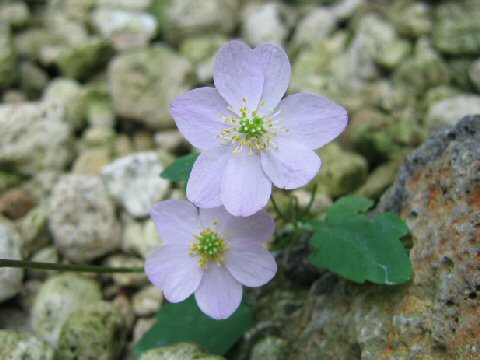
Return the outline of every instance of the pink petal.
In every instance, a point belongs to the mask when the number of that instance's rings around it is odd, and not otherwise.
[[[264,242],[270,238],[274,234],[275,224],[273,219],[269,214],[262,210],[248,217],[232,217],[232,221],[230,221],[225,235],[230,243],[237,241],[239,239],[252,241],[260,243]]]
[[[271,253],[257,242],[249,241],[236,241],[230,244],[230,250],[225,255],[225,265],[234,278],[242,284],[251,287],[256,287],[264,285],[275,276],[277,269],[276,263]]]
[[[235,112],[240,115],[239,109],[247,106],[249,112],[256,110],[263,92],[263,84],[264,80],[262,66],[252,49],[242,42],[238,41],[231,41],[222,47],[218,52],[214,68],[214,83],[219,92],[229,105],[231,105]],[[241,100],[246,97],[245,101]]]
[[[264,173],[260,162],[260,158],[257,154],[249,155],[247,149],[231,157],[227,165],[221,184],[221,195],[224,205],[228,212],[235,216],[250,216],[265,207],[269,199],[271,191],[271,182]]]
[[[242,287],[240,283],[234,279],[224,266],[219,266],[210,263],[207,269],[198,288],[195,292],[195,298],[200,309],[209,316],[215,319],[227,319],[237,309],[240,304],[242,297]]]
[[[315,149],[325,145],[340,135],[344,130],[348,122],[348,115],[346,110],[339,105],[323,97],[311,94],[300,93],[289,96],[280,102],[276,111],[280,111],[277,118],[283,119],[281,125],[289,129],[288,138],[297,142],[311,149]]]
[[[198,256],[189,256],[189,248],[187,244],[174,244],[176,245],[167,244],[154,251],[147,259],[145,265],[145,272],[151,282],[163,291],[166,299],[171,302],[178,302],[182,301],[192,294],[198,287],[202,278],[204,271],[198,262]]]
[[[269,44],[268,44],[257,47],[253,50],[261,63],[264,74],[263,94],[261,100],[265,104],[259,106],[258,112],[260,116],[274,110],[287,90],[291,74],[291,66],[287,54],[281,47]]]
[[[187,184],[186,191],[187,198],[197,206],[208,208],[220,206],[222,203],[220,190],[222,177],[225,169],[232,154],[224,147],[215,147],[204,150],[197,159],[193,167]]]
[[[175,121],[178,128],[182,134],[192,145],[201,149],[208,148],[220,143],[216,137],[226,126],[225,122],[220,116],[230,117],[234,114],[227,110],[227,104],[216,89],[205,87],[203,88],[198,88],[188,92],[183,95],[176,98],[171,105],[171,113]]]
[[[265,172],[274,185],[280,188],[287,189],[295,189],[303,186],[309,182],[317,173],[321,165],[321,161],[316,153],[303,145],[283,138],[279,138],[275,141],[279,149],[271,149],[261,153],[261,163]]]
[[[164,243],[172,244],[179,243],[189,244],[194,241],[193,235],[196,229],[197,219],[197,210],[190,202],[183,200],[165,200],[154,205],[150,214],[153,221],[160,236]]]

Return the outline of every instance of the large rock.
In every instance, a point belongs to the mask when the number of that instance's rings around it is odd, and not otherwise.
[[[169,112],[170,102],[176,97],[189,89],[191,85],[192,73],[192,67],[188,61],[175,53],[172,49],[163,45],[157,45],[150,48],[131,52],[117,57],[110,64],[108,72],[109,84],[115,110],[120,116],[137,120],[153,128],[168,128],[174,125]]]
[[[169,188],[169,182],[159,176],[163,169],[159,158],[155,152],[140,152],[118,159],[104,167],[102,170],[102,176],[110,195],[116,199],[125,209],[131,216],[140,217],[148,216],[153,205],[165,196]]]
[[[84,175],[66,175],[60,179],[53,190],[50,205],[50,226],[56,246],[62,254],[73,261],[80,262],[91,260],[118,248],[121,242],[119,225],[116,219],[115,209],[114,205],[108,196],[107,191],[99,177]]]
[[[19,246],[20,240],[19,236],[10,223],[5,220],[0,220],[0,258],[16,260],[20,260],[21,256]],[[23,269],[15,268],[0,268],[0,302],[10,298],[19,292],[22,286]]]
[[[237,11],[238,7],[236,0],[205,0],[200,3],[196,0],[153,0],[152,9],[153,14],[158,18],[160,29],[166,39],[174,43],[192,35],[211,33],[229,34],[235,28],[238,15]]]
[[[274,332],[289,341],[289,359],[407,359],[414,358],[444,360],[477,358],[480,341],[478,334],[478,314],[480,310],[480,273],[478,269],[478,255],[480,251],[480,184],[479,180],[480,156],[480,116],[465,118],[454,127],[448,127],[432,135],[427,142],[411,154],[397,176],[396,184],[383,197],[376,211],[394,211],[405,220],[411,230],[412,242],[410,257],[413,268],[413,280],[401,286],[357,285],[335,277],[328,273],[313,284],[307,297],[301,298],[302,310],[298,312],[290,310],[290,314],[258,313],[260,320],[266,321],[263,333],[265,337]],[[273,301],[267,305],[272,309],[278,302]]]
[[[55,355],[57,359],[67,360],[86,359],[107,360],[119,358],[123,351],[127,333],[125,318],[118,308],[108,302],[100,302],[82,307],[69,315],[62,327]]]
[[[460,95],[455,97],[444,99],[434,103],[430,106],[425,123],[429,129],[437,129],[447,125],[453,125],[463,116],[476,114],[480,113],[480,96],[476,95]]]
[[[67,165],[72,156],[72,140],[70,128],[64,121],[64,112],[61,106],[46,102],[12,105],[0,105],[0,167],[12,167],[15,171],[27,175],[32,175],[42,170],[49,169],[61,170]]]
[[[84,306],[101,301],[101,293],[98,285],[94,282],[73,274],[54,275],[41,286],[34,300],[31,315],[32,327],[39,337],[47,341],[52,345],[56,345],[63,325],[71,313]]]
[[[0,330],[0,359],[11,360],[53,360],[54,350],[49,344],[32,335],[9,330]]]

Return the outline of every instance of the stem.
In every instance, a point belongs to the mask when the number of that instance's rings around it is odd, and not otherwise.
[[[135,268],[123,267],[94,266],[84,265],[77,265],[54,263],[35,262],[19,260],[0,259],[0,268],[5,267],[48,270],[61,271],[79,272],[98,273],[143,273],[145,269],[137,267]]]
[[[281,210],[279,208],[277,204],[274,199],[273,195],[272,193],[270,199],[272,203],[274,209],[277,214],[283,221],[288,222],[287,218],[285,216]]]

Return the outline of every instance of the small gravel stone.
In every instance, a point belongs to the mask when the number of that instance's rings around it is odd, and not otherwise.
[[[21,259],[19,244],[20,240],[19,236],[14,229],[13,224],[11,224],[6,220],[2,220],[0,217],[0,258],[6,259],[19,260]],[[10,298],[18,293],[22,287],[23,269],[17,268],[0,268],[0,302]]]
[[[97,302],[101,300],[101,293],[99,287],[95,282],[73,274],[60,274],[52,277],[43,284],[34,300],[31,313],[32,327],[37,335],[51,344],[56,346],[63,324],[71,313],[83,306]]]
[[[163,295],[161,291],[154,286],[150,285],[142,289],[136,293],[133,297],[133,310],[137,316],[145,316],[155,314],[161,306],[163,299]]]
[[[129,214],[135,217],[141,217],[148,216],[152,206],[166,195],[169,188],[169,182],[159,176],[163,169],[159,159],[155,152],[139,152],[116,160],[103,168],[102,175],[110,195],[116,199],[125,209]]]
[[[0,330],[0,359],[9,360],[53,360],[54,356],[54,349],[47,343],[32,335],[9,330]]]
[[[61,253],[73,261],[80,262],[90,260],[101,256],[120,247],[121,242],[119,225],[116,220],[115,209],[100,178],[95,176],[81,175],[66,175],[61,178],[54,188],[50,204],[50,227],[57,247]]]
[[[0,196],[0,214],[12,220],[15,220],[23,217],[35,206],[36,202],[34,197],[26,190],[22,188],[14,188]]]

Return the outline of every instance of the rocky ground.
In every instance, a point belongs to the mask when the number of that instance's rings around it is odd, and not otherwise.
[[[169,101],[190,88],[211,83],[215,51],[231,38],[241,38],[252,46],[268,42],[284,45],[294,68],[289,92],[309,91],[329,97],[348,108],[351,122],[348,129],[338,141],[320,150],[324,166],[315,180],[318,197],[313,209],[319,213],[340,196],[354,193],[381,200],[378,209],[396,211],[412,228],[411,257],[416,278],[409,284],[393,288],[365,285],[355,285],[311,268],[306,261],[306,238],[276,253],[282,271],[269,287],[247,293],[256,310],[256,324],[227,357],[237,359],[478,359],[480,351],[479,327],[480,189],[480,117],[468,117],[452,128],[463,115],[480,113],[480,3],[476,0],[449,1],[377,0],[256,1],[212,0],[146,0],[13,0],[0,3],[0,258],[120,266],[142,266],[146,255],[161,242],[147,214],[152,204],[164,198],[184,198],[184,189],[159,178],[158,174],[177,157],[192,150],[176,130],[169,113]],[[0,269],[0,359],[64,359],[132,359],[131,347],[151,325],[156,311],[162,303],[162,294],[141,275],[87,276],[15,269]],[[183,345],[150,353],[145,359],[217,359],[192,346]],[[294,191],[301,205],[308,202],[308,189]]]

